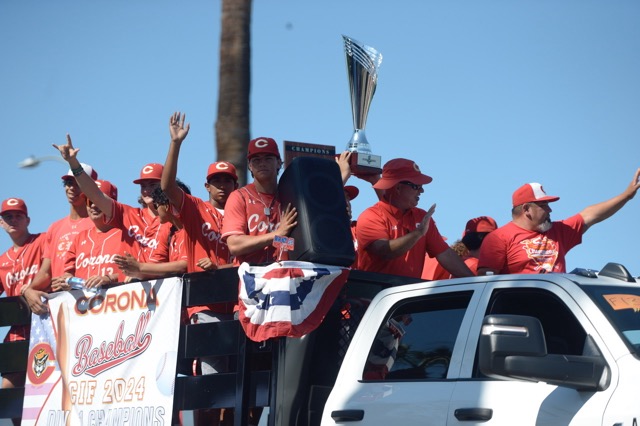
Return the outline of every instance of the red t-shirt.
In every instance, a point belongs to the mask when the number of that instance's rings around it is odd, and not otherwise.
[[[87,279],[92,276],[114,274],[118,274],[118,282],[122,283],[125,279],[125,275],[113,260],[115,255],[125,255],[125,253],[136,253],[140,248],[134,237],[129,236],[119,228],[113,228],[106,232],[101,232],[95,227],[77,234],[74,239],[65,258],[65,271],[77,277]]]
[[[0,256],[0,280],[2,284],[3,291],[7,297],[17,296],[21,296],[21,288],[30,284],[37,273],[41,265],[45,250],[47,238],[46,233],[40,233],[31,235],[25,244],[16,250],[12,247]],[[29,325],[25,326],[12,326],[4,341],[9,341],[24,340],[28,339],[29,333]]]
[[[113,200],[113,214],[111,219],[107,223],[113,226],[121,229],[130,236],[135,238],[141,248],[141,252],[132,253],[140,262],[152,262],[154,263],[165,262],[169,260],[169,250],[168,243],[171,224],[167,223],[161,224],[158,216],[154,216],[148,208],[142,208],[129,206]]]
[[[390,240],[399,238],[416,229],[418,225],[427,213],[423,209],[413,208],[404,212],[384,201],[380,201],[373,206],[365,210],[359,217],[357,221],[358,266],[361,270],[421,278],[426,253],[434,257],[448,249],[448,246],[439,232],[433,218],[429,222],[429,228],[425,236],[419,239],[415,245],[403,255],[392,259],[383,259],[370,253],[367,249],[370,244],[377,240]]]
[[[554,221],[551,229],[543,233],[526,230],[511,222],[499,228],[487,235],[483,241],[480,251],[478,268],[488,268],[498,270],[500,274],[521,273],[566,272],[565,255],[569,250],[582,242],[582,235],[585,228],[584,219],[578,214],[562,221]]]
[[[67,216],[51,224],[47,232],[47,244],[44,257],[51,259],[51,276],[56,277],[61,276],[64,272],[64,264],[66,254],[75,236],[81,231],[94,227],[94,224],[89,217],[72,220]]]
[[[275,194],[258,193],[256,186],[252,183],[231,193],[225,206],[225,220],[223,224],[222,237],[224,242],[230,235],[249,235],[254,236],[267,234],[277,228],[280,220],[280,202],[275,198]],[[273,263],[276,259],[276,248],[270,245],[263,249],[249,254],[236,257],[235,264],[239,265],[244,262],[252,264]],[[266,215],[265,209],[270,209],[270,216]],[[286,261],[286,251],[281,259]]]
[[[198,198],[185,193],[179,215],[181,217],[185,232],[185,248],[187,255],[187,272],[202,272],[202,269],[196,266],[197,262],[203,258],[209,258],[215,263],[222,265],[231,263],[231,256],[227,244],[221,240],[221,234],[224,216],[222,212],[217,209],[209,203]]]

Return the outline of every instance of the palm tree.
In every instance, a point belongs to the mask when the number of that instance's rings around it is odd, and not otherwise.
[[[249,124],[250,68],[250,28],[252,5],[252,0],[222,0],[222,7],[219,76],[219,94],[217,119],[215,125],[215,133],[217,153],[217,159],[231,162],[236,166],[240,185],[244,185],[247,180],[247,168],[246,157],[248,142],[250,138]]]

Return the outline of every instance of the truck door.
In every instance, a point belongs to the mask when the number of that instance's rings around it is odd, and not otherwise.
[[[496,314],[524,315],[538,318],[542,324],[548,354],[583,355],[587,334],[591,335],[604,356],[606,349],[585,314],[565,290],[551,283],[540,281],[524,286],[525,282],[519,281],[517,285],[503,281],[488,285],[482,298],[484,309],[479,309],[470,333],[460,378],[454,391],[449,409],[447,425],[589,425],[602,423],[602,416],[615,386],[611,385],[604,391],[579,391],[571,388],[523,380],[499,380],[486,377],[478,370],[477,348],[482,320],[485,315]],[[611,358],[608,364],[615,364]]]
[[[352,342],[343,363],[335,385],[325,407],[322,425],[346,424],[385,425],[401,424],[406,425],[442,425],[446,423],[447,409],[459,370],[463,347],[473,315],[473,301],[480,297],[482,286],[476,284],[475,290],[472,285],[460,286],[460,291],[444,291],[443,287],[388,295],[375,305],[371,305]]]

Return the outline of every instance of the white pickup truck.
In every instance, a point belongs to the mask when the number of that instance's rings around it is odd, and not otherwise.
[[[322,425],[574,425],[636,426],[640,417],[640,283],[621,265],[609,264],[599,272],[578,269],[569,274],[553,274],[490,276],[420,283],[389,288],[377,294],[368,307],[349,346],[322,414]]]

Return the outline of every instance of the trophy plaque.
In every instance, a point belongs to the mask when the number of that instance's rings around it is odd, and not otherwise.
[[[363,44],[347,36],[343,35],[349,85],[350,90],[354,132],[347,146],[347,150],[352,152],[351,161],[351,170],[354,175],[361,175],[380,174],[382,170],[381,165],[381,157],[372,153],[370,145],[365,135],[365,129],[369,108],[376,88],[378,69],[382,61],[382,54],[371,47]]]

